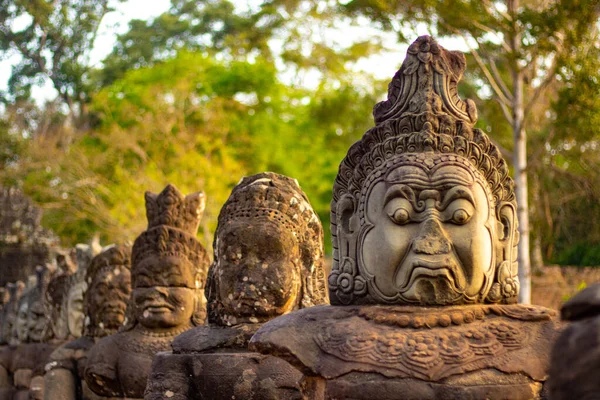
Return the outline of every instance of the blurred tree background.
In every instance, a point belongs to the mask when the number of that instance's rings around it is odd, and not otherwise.
[[[349,147],[372,125],[371,108],[385,96],[387,82],[359,67],[390,50],[383,37],[393,31],[396,41],[391,47],[406,46],[425,30],[438,38],[453,38],[467,46],[468,70],[460,89],[463,96],[476,100],[480,115],[478,126],[488,132],[513,166],[525,205],[521,218],[527,254],[531,254],[534,269],[548,262],[575,265],[600,265],[600,51],[599,0],[465,0],[459,1],[433,0],[403,1],[369,0],[337,1],[277,0],[245,3],[226,0],[171,0],[171,8],[155,18],[129,21],[129,30],[118,35],[113,49],[99,65],[89,62],[101,22],[119,2],[107,0],[0,0],[0,59],[15,60],[6,90],[0,94],[0,184],[19,186],[46,210],[44,224],[59,234],[66,246],[100,235],[106,243],[133,239],[145,226],[143,191],[160,191],[169,181],[185,192],[205,190],[209,202],[199,237],[209,247],[221,205],[241,176],[269,170],[297,178],[324,222],[327,249],[331,190],[338,166]],[[36,100],[31,88],[50,83],[58,95],[42,104]],[[356,40],[338,40],[350,27],[365,30]],[[403,59],[385,60],[398,68]]]

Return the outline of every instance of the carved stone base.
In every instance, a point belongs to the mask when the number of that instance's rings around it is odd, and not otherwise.
[[[296,369],[281,359],[254,353],[175,354],[167,353],[159,353],[154,360],[145,395],[145,400],[184,400],[193,398],[212,399],[251,399],[255,400],[280,399],[303,399],[302,392],[303,375]]]
[[[394,399],[477,398],[497,398],[526,399],[542,397],[549,364],[550,349],[560,327],[554,316],[556,312],[541,307],[514,305],[475,305],[450,307],[378,306],[320,306],[298,311],[278,318],[265,324],[253,337],[250,343],[250,349],[282,358],[298,368],[313,381],[308,398]]]

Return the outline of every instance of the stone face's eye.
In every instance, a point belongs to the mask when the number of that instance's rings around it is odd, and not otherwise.
[[[471,217],[467,212],[466,210],[462,209],[457,209],[453,214],[451,220],[451,222],[458,225],[462,225],[468,222]]]
[[[409,222],[409,213],[406,209],[402,208],[397,208],[394,212],[390,217],[394,223],[398,224],[399,225],[403,225]]]

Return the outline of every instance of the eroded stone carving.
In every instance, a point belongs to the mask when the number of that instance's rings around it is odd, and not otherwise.
[[[74,261],[75,254],[70,254],[66,252],[59,252],[56,257],[56,261],[57,270],[48,284],[45,294],[44,303],[46,322],[55,340],[63,342],[70,338],[70,334],[68,324],[68,311],[66,306],[68,297],[70,277],[77,272],[77,264],[75,259]]]
[[[121,332],[101,339],[89,352],[89,360],[85,373],[85,379],[90,389],[101,396],[116,397],[142,398],[153,357],[157,352],[170,350],[170,344],[175,336],[195,326],[202,324],[206,316],[204,290],[209,260],[206,251],[195,237],[205,204],[205,195],[200,192],[184,196],[172,185],[168,185],[159,195],[146,192],[146,209],[149,227],[135,241],[132,252],[132,294],[125,324]]]
[[[17,317],[19,300],[23,293],[25,286],[22,281],[18,281],[15,283],[9,283],[5,286],[9,294],[9,298],[2,311],[3,317],[3,324],[1,328],[0,344],[10,344],[13,334],[13,327]]]
[[[197,327],[178,336],[172,344],[174,354],[162,353],[155,357],[145,399],[162,399],[167,392],[173,393],[173,399],[202,398],[220,399],[241,398],[265,399],[278,398],[301,398],[302,374],[280,359],[249,352],[247,348],[249,339],[264,322],[292,311],[328,302],[323,261],[323,233],[321,224],[305,195],[295,180],[275,173],[263,173],[242,179],[234,189],[221,211],[214,241],[214,260],[210,268],[207,289],[209,325]]]
[[[111,246],[92,259],[85,271],[85,280],[87,287],[84,297],[83,306],[83,313],[86,317],[83,327],[83,336],[60,347],[51,354],[45,368],[45,390],[48,399],[57,398],[64,400],[85,400],[98,398],[88,388],[83,378],[84,371],[87,364],[87,354],[90,349],[100,338],[115,333],[125,320],[126,307],[129,301],[131,290],[131,247],[126,245]],[[79,250],[88,252],[89,248],[80,247]],[[78,262],[83,259],[78,253]]]
[[[53,339],[53,335],[46,322],[44,303],[45,292],[47,287],[51,272],[49,268],[40,266],[36,270],[36,275],[29,279],[28,286],[19,300],[17,317],[13,329],[13,343],[18,342],[18,345],[14,345],[7,348],[2,356],[2,363],[8,372],[12,386],[16,391],[15,396],[28,396],[25,398],[39,399],[43,389],[32,391],[34,381],[38,381],[43,373],[43,366],[56,345]]]
[[[331,302],[339,307],[316,307],[291,313],[265,324],[253,337],[249,348],[284,358],[311,377],[313,384],[308,396],[367,398],[539,398],[548,368],[549,348],[559,328],[552,311],[538,307],[517,305],[518,283],[516,251],[518,240],[515,196],[507,165],[487,135],[474,127],[478,115],[473,102],[459,99],[456,86],[467,66],[463,54],[442,49],[431,37],[422,36],[409,47],[406,59],[389,86],[388,99],[374,107],[375,126],[350,148],[339,169],[333,190],[331,227],[334,251],[332,271],[328,279]]]

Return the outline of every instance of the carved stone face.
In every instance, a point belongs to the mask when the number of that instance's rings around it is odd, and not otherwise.
[[[194,289],[196,285],[195,278],[192,273],[192,267],[186,259],[175,255],[167,256],[149,257],[141,261],[136,268],[134,282],[133,296],[134,312],[137,322],[148,328],[167,328],[180,326],[190,322],[194,310],[195,302]]]
[[[27,322],[28,336],[30,341],[34,342],[38,342],[43,341],[46,327],[46,321],[44,313],[44,308],[42,300],[35,300],[30,303],[28,308],[27,317]]]
[[[14,303],[8,303],[9,308],[6,311],[4,318],[2,329],[2,337],[4,341],[9,342],[13,336],[14,328],[18,314],[18,310]]]
[[[23,343],[27,342],[28,336],[28,301],[24,300],[20,301],[13,329],[15,338],[16,337],[19,342]]]
[[[60,340],[64,340],[68,338],[69,332],[68,323],[67,318],[63,318],[61,313],[55,313],[55,318],[48,321],[52,330],[54,337]]]
[[[233,223],[220,233],[217,241],[219,260],[218,267],[214,272],[218,281],[218,296],[226,314],[244,317],[274,317],[293,310],[298,303],[300,280],[298,273],[299,259],[299,249],[298,242],[292,231],[272,222],[263,223],[251,222]]]
[[[93,318],[96,323],[101,329],[114,330],[118,329],[124,322],[127,304],[131,291],[131,275],[128,268],[120,266],[109,266],[101,269],[94,277],[89,287],[87,295],[88,307],[88,312],[94,316]]]
[[[72,336],[76,338],[80,337],[82,335],[84,319],[85,317],[83,310],[83,300],[87,285],[85,281],[79,281],[71,286],[69,290],[67,302],[67,309],[68,315],[67,319],[69,330]]]
[[[388,301],[437,305],[477,301],[484,298],[491,285],[495,263],[496,221],[483,180],[475,170],[459,163],[427,163],[421,164],[406,164],[395,167],[388,171],[384,180],[375,184],[368,195],[365,209],[366,219],[372,226],[363,232],[362,247],[359,253],[365,273],[372,278],[372,290]]]

